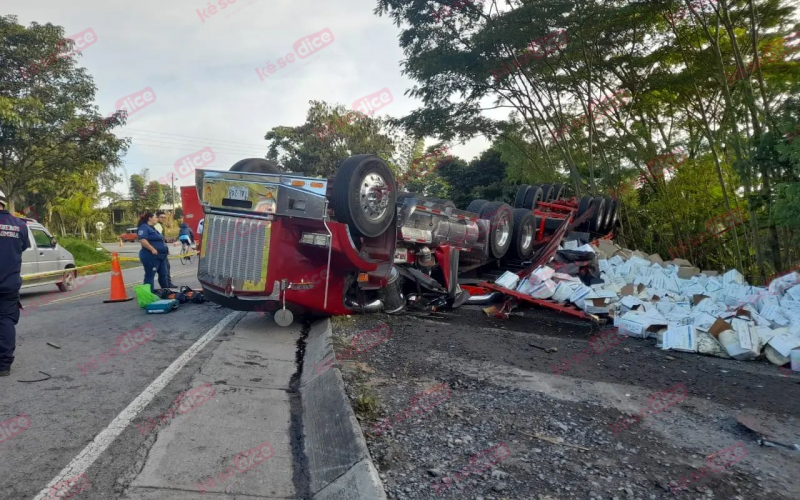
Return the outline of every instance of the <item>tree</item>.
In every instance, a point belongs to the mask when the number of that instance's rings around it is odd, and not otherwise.
[[[157,211],[163,203],[162,185],[155,181],[150,181],[145,188],[144,207],[149,211]]]
[[[173,200],[178,197],[176,195],[177,189],[173,190],[172,185],[170,184],[160,184],[163,195],[165,205],[166,204],[171,204],[175,203],[177,205],[180,200]]]
[[[144,169],[141,174],[131,174],[129,182],[129,194],[133,210],[136,217],[140,216],[144,212],[147,207],[145,200],[146,196],[145,190],[145,186],[147,182],[147,169]]]
[[[413,140],[405,135],[402,130],[387,119],[367,116],[348,109],[341,105],[332,105],[318,101],[311,101],[305,124],[296,127],[284,126],[275,127],[266,134],[265,138],[270,142],[267,158],[282,165],[285,170],[326,177],[333,176],[339,163],[349,156],[366,153],[375,154],[385,159],[396,172],[405,158],[402,153]]]
[[[62,236],[65,236],[67,232],[74,232],[80,234],[81,239],[87,239],[87,233],[86,228],[87,224],[93,224],[96,222],[106,220],[106,214],[101,211],[94,208],[94,198],[81,193],[76,193],[68,198],[60,200],[57,204],[53,206],[53,211],[59,215],[62,223]]]
[[[405,56],[403,72],[415,81],[408,95],[422,99],[423,105],[397,121],[414,135],[466,139],[481,134],[500,139],[493,144],[508,164],[507,178],[513,182],[554,181],[568,174],[576,194],[599,194],[647,172],[646,163],[682,145],[690,157],[665,184],[648,179],[644,187],[622,198],[623,231],[626,240],[641,244],[640,250],[665,254],[667,249],[692,236],[705,225],[679,214],[709,213],[712,218],[742,206],[749,211],[748,223],[719,246],[691,257],[725,267],[735,265],[756,279],[783,268],[784,256],[793,256],[791,219],[798,160],[781,136],[797,125],[797,113],[781,113],[787,98],[800,92],[800,66],[796,41],[788,41],[793,11],[789,1],[777,0],[723,0],[700,9],[689,0],[666,0],[657,2],[508,0],[469,4],[443,19],[432,14],[426,0],[377,0],[376,14],[390,16],[404,30],[399,38]],[[493,110],[508,110],[509,117],[486,113]],[[702,184],[684,184],[681,179],[702,180]],[[674,14],[681,7],[687,7],[683,17]],[[673,189],[681,184],[687,191]]]
[[[5,191],[11,208],[31,192],[51,184],[64,184],[66,177],[74,173],[90,173],[107,181],[113,180],[115,168],[120,165],[120,158],[127,148],[130,141],[118,139],[108,130],[126,121],[124,112],[116,112],[113,122],[103,122],[94,105],[95,89],[91,76],[84,69],[77,66],[77,54],[65,55],[75,43],[65,38],[63,28],[49,24],[43,25],[32,23],[28,29],[18,24],[16,16],[0,16],[0,82],[4,82],[0,88],[0,187]],[[71,189],[77,192],[82,186],[74,184]],[[86,133],[94,124],[96,132]]]

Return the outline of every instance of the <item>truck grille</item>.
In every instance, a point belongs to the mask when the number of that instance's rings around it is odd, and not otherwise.
[[[266,280],[266,268],[268,261],[268,251],[265,247],[269,240],[270,222],[243,218],[207,214],[204,229],[204,244],[199,266],[199,274],[216,279],[228,279],[248,281],[259,283]]]

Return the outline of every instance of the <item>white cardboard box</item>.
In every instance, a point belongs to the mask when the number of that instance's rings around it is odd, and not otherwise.
[[[697,335],[693,326],[689,325],[685,326],[670,326],[665,333],[662,340],[662,349],[667,350],[675,350],[689,352],[697,352],[698,344]]]

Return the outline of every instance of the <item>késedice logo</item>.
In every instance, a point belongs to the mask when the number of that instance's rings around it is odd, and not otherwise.
[[[78,271],[76,272],[84,275],[75,277],[75,285],[73,289],[66,292],[58,293],[58,292],[45,295],[45,296],[33,300],[22,309],[22,315],[27,318],[31,314],[37,311],[39,307],[46,305],[57,298],[63,298],[72,294],[74,295],[77,291],[98,278],[96,271],[89,269],[84,270]]]
[[[31,423],[27,414],[23,413],[22,414],[0,422],[0,443],[1,443],[17,435],[30,428]]]
[[[85,473],[79,475],[59,482],[50,488],[47,496],[44,500],[65,500],[73,497],[89,488],[91,484]]]
[[[185,177],[194,172],[196,168],[201,168],[210,165],[215,159],[215,155],[210,147],[205,147],[205,148],[177,160],[174,165],[177,172],[180,177]]]
[[[144,89],[124,97],[115,102],[115,108],[118,110],[123,110],[127,111],[127,116],[129,117],[156,101],[156,95],[151,86]]]
[[[352,106],[354,110],[358,111],[366,115],[370,115],[379,109],[393,102],[393,97],[388,87],[384,87],[384,88],[372,94],[362,97],[355,101]]]
[[[277,60],[279,68],[273,65],[269,60],[264,68],[256,68],[256,72],[262,82],[270,75],[275,73],[280,68],[283,68],[296,61],[295,53],[299,59],[304,59],[327,46],[336,40],[329,27],[322,30],[304,37],[294,42],[293,47],[294,53],[290,52]]]
[[[34,75],[54,62],[59,58],[66,58],[77,52],[82,52],[82,50],[96,42],[97,38],[96,34],[92,28],[87,29],[75,35],[70,36],[60,40],[57,45],[57,50],[45,59],[30,64],[27,70],[19,68],[23,80],[27,80],[30,76]],[[73,49],[67,53],[66,40],[73,40]]]
[[[217,7],[210,2],[207,2],[209,6],[204,9],[196,9],[196,12],[200,18],[203,23],[212,16],[218,13]],[[238,0],[218,0],[218,5],[220,6],[220,10],[224,10],[230,5],[234,4]]]
[[[211,383],[207,383],[178,395],[175,399],[175,406],[168,409],[165,413],[157,415],[155,418],[149,418],[142,424],[135,423],[140,433],[144,436],[150,431],[156,428],[159,424],[164,423],[174,418],[178,413],[185,414],[200,406],[215,396],[215,392]]]
[[[216,479],[208,475],[204,482],[196,482],[196,486],[201,493],[208,491],[217,484],[217,479],[221,483],[238,473],[243,473],[262,463],[274,455],[274,451],[269,442],[265,442],[257,446],[237,454],[234,458],[234,467],[229,467],[216,475]]]
[[[95,369],[102,363],[106,362],[120,354],[125,354],[137,348],[141,345],[153,339],[157,335],[151,322],[140,327],[124,333],[116,338],[116,348],[112,347],[106,352],[99,355],[99,363],[96,359],[92,358],[82,366],[79,362],[78,366],[84,377],[91,370]]]
[[[156,332],[152,324],[148,323],[140,327],[124,333],[117,337],[115,342],[121,354],[125,354],[137,348],[147,342],[155,338]]]
[[[699,468],[696,472],[677,481],[671,481],[668,486],[676,497],[680,491],[687,488],[690,482],[697,481],[712,473],[719,473],[744,458],[747,454],[746,448],[741,441],[724,449],[714,453],[706,457],[706,466]]]

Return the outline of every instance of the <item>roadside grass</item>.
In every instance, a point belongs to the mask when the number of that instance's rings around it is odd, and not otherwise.
[[[96,250],[96,242],[88,240],[82,240],[77,238],[63,237],[58,239],[58,244],[62,246],[72,254],[75,260],[76,267],[80,267],[90,265],[95,265],[90,269],[92,274],[111,271],[111,255],[107,250]],[[130,261],[121,261],[120,264],[122,269],[140,266],[140,262]],[[78,272],[79,275],[83,275],[87,270]]]

